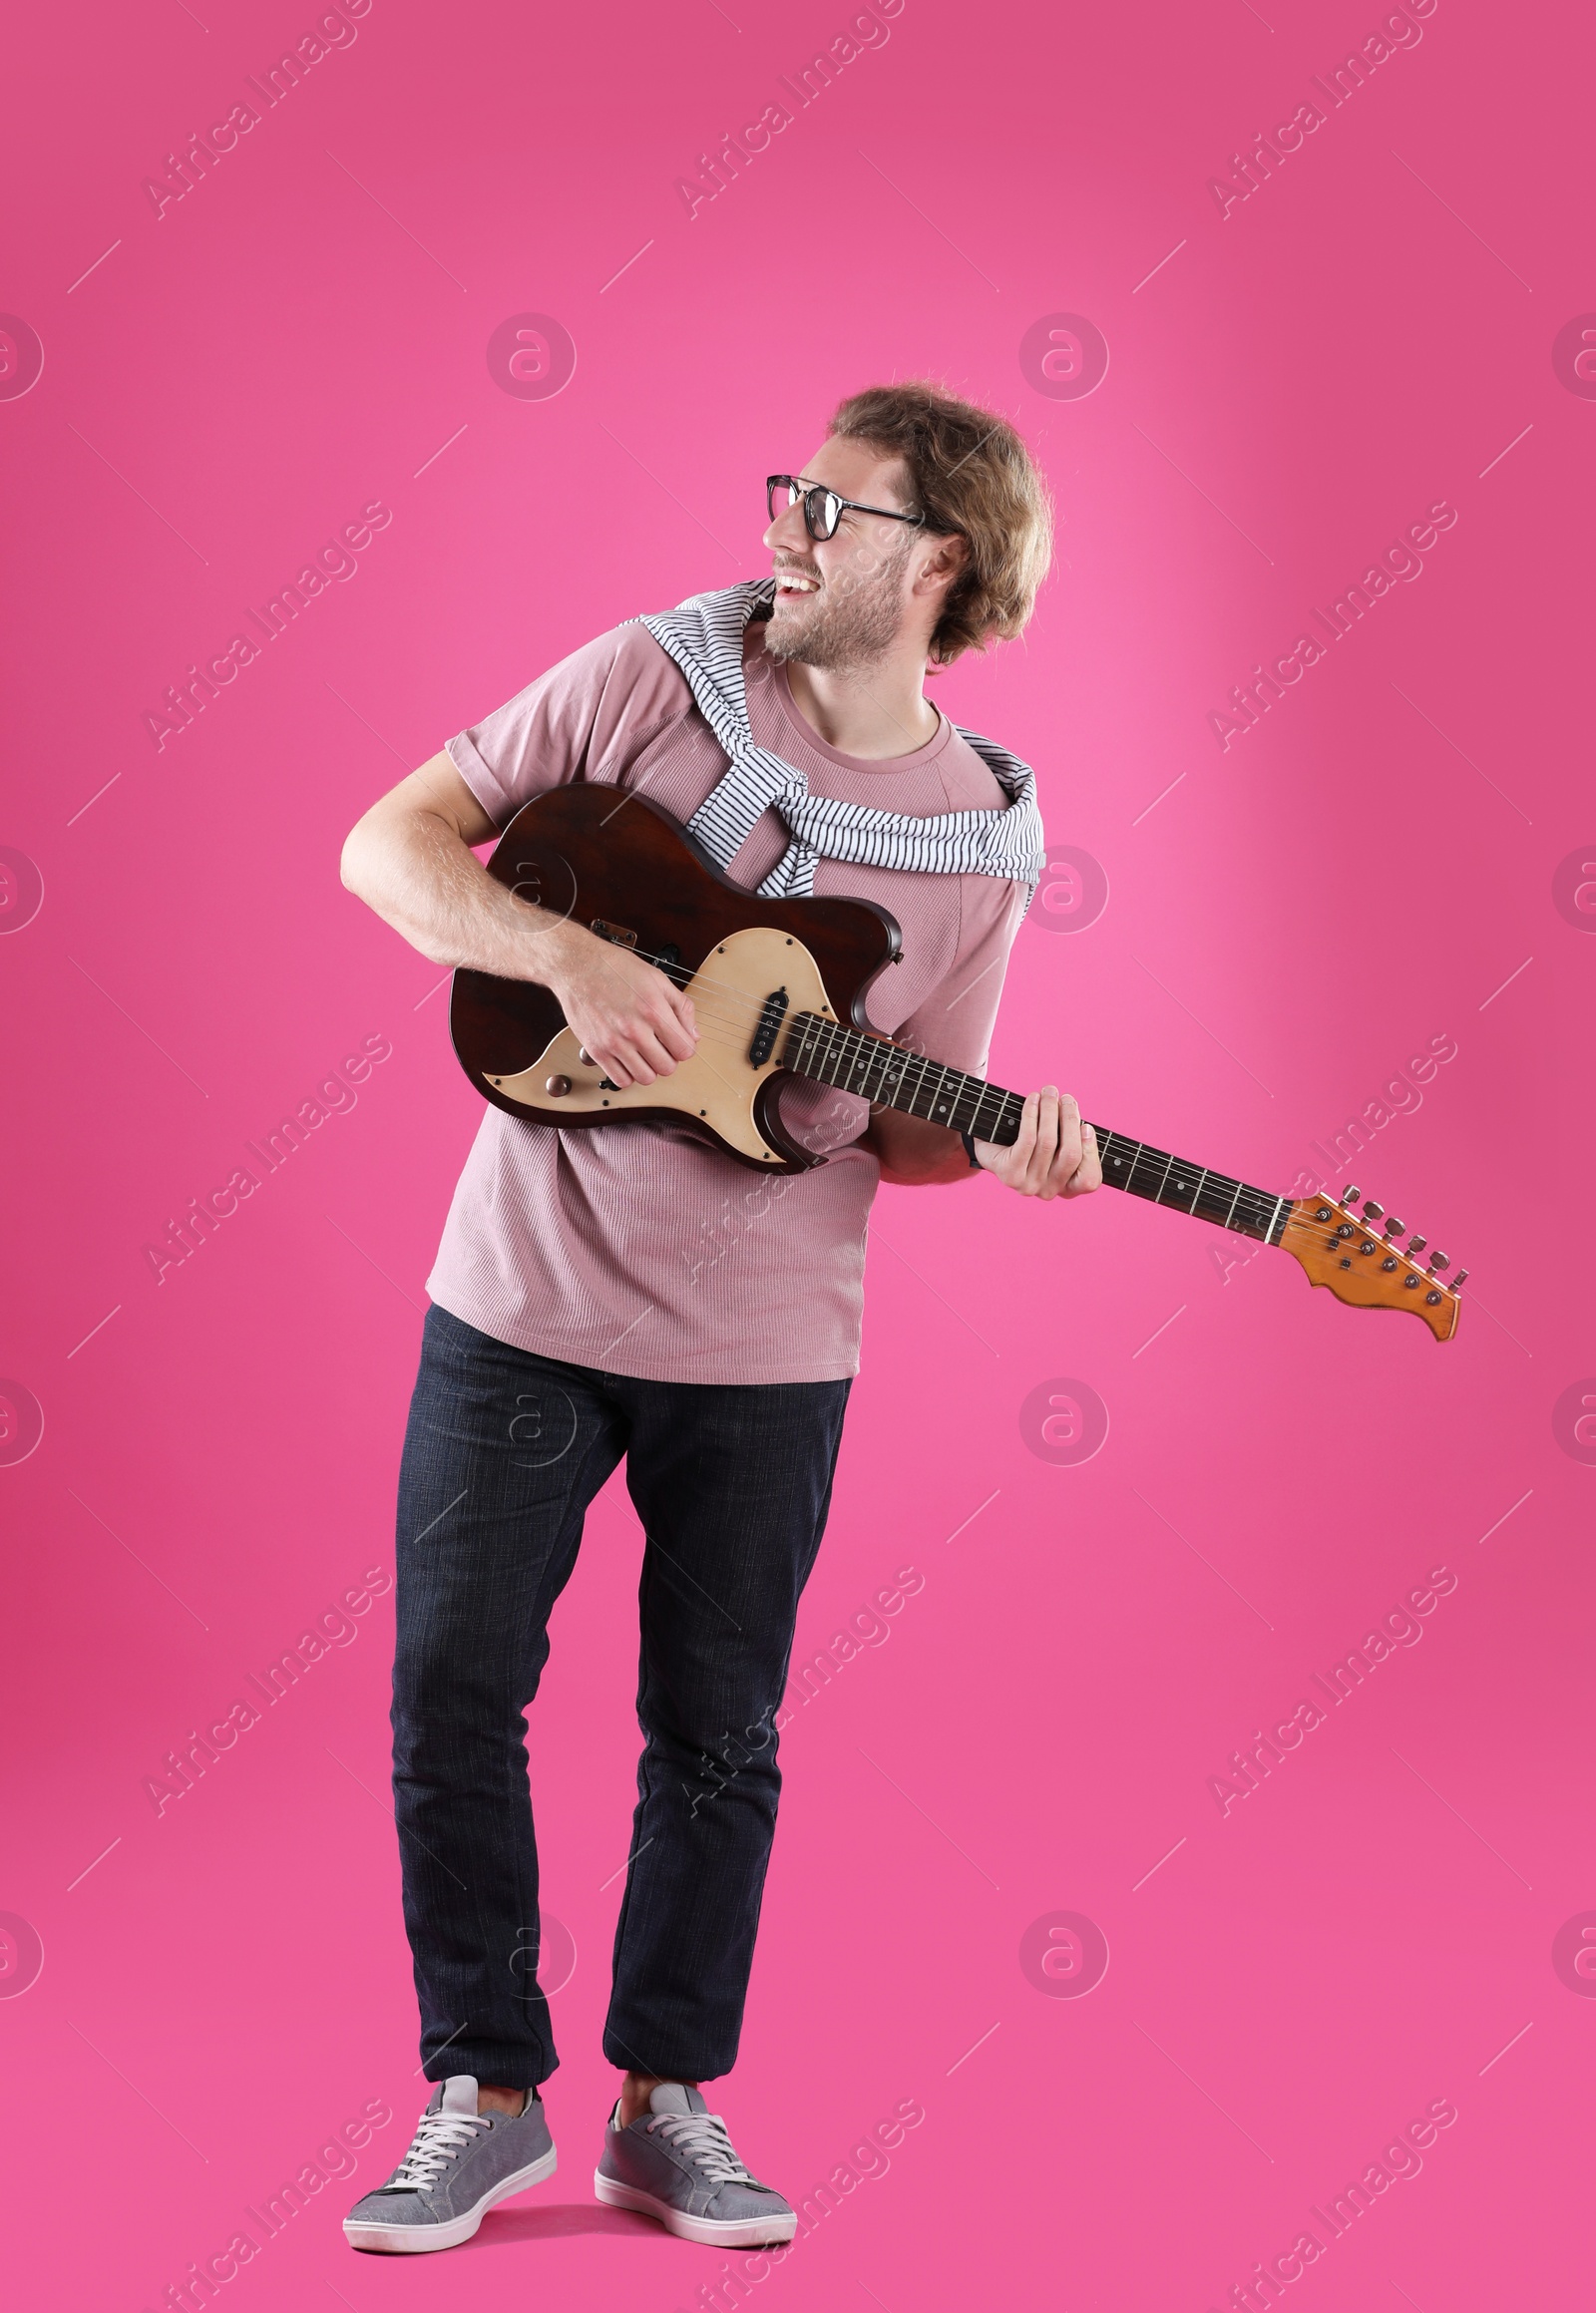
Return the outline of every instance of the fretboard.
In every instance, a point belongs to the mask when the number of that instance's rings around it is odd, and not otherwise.
[[[781,1063],[795,1073],[994,1144],[1010,1147],[1018,1137],[1023,1097],[888,1041],[805,1011],[794,1016],[780,1054]],[[1278,1243],[1291,1207],[1285,1198],[1200,1166],[1102,1126],[1094,1126],[1105,1184],[1264,1242]]]

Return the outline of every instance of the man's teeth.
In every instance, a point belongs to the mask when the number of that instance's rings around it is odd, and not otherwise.
[[[817,581],[791,574],[783,573],[777,575],[776,582],[778,590],[788,590],[811,591],[817,590]]]

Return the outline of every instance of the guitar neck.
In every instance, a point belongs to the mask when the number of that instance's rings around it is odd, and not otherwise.
[[[793,1017],[780,1057],[783,1065],[796,1074],[998,1145],[1011,1146],[1019,1136],[1022,1096],[810,1011]],[[1291,1209],[1288,1199],[1192,1163],[1108,1128],[1094,1125],[1105,1184],[1266,1243],[1278,1244]]]

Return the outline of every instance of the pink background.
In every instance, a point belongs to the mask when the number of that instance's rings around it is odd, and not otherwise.
[[[431,1254],[478,1109],[450,1054],[438,974],[339,889],[338,843],[369,799],[556,658],[619,618],[761,571],[759,477],[805,460],[842,392],[928,373],[1018,421],[1057,493],[1060,552],[1027,640],[941,682],[950,711],[1036,762],[1050,839],[1091,853],[1111,892],[1089,929],[1020,935],[992,1064],[1011,1084],[1060,1075],[1096,1118],[1282,1189],[1431,1036],[1457,1049],[1353,1173],[1473,1271],[1455,1344],[1339,1307],[1274,1255],[1221,1272],[1216,1233],[1120,1197],[1044,1210],[984,1187],[879,1200],[865,1349],[830,1532],[800,1623],[808,1655],[906,1566],[925,1586],[796,1718],[742,2063],[716,2094],[753,2165],[798,2198],[906,2098],[927,2117],[749,2295],[790,2309],[1033,2302],[1122,2313],[1219,2306],[1436,2099],[1458,2119],[1285,2294],[1320,2313],[1573,2301],[1590,2165],[1590,1978],[1552,1966],[1557,1930],[1596,1905],[1588,1832],[1589,1459],[1564,1395],[1594,1367],[1583,1196],[1593,917],[1572,896],[1596,850],[1585,758],[1592,405],[1556,334],[1596,304],[1588,235],[1590,22],[1449,1],[1227,215],[1207,183],[1382,21],[1376,0],[1056,12],[917,0],[693,217],[674,185],[850,21],[847,0],[545,12],[387,0],[161,216],[142,184],[316,21],[313,4],[34,12],[3,158],[13,232],[0,303],[39,334],[44,374],[0,411],[15,504],[4,843],[43,875],[43,906],[0,943],[16,1136],[0,1369],[43,1407],[42,1442],[0,1475],[10,1541],[3,1910],[32,1925],[0,1946],[13,2302],[154,2308],[370,2100],[396,2116],[216,2299],[226,2306],[692,2306],[723,2260],[593,2206],[588,2179],[612,2079],[597,2051],[631,1793],[636,1524],[613,1487],[593,1515],[531,1737],[551,1909],[576,1941],[550,2103],[563,2171],[441,2260],[352,2257],[338,2219],[397,2159],[422,2097],[385,1783],[391,1595],[160,1816],[144,1779],[368,1569],[391,1567],[393,1483]],[[369,1034],[393,1055],[192,1261],[155,1282],[143,1248]],[[1434,501],[1458,513],[1423,565],[1228,749],[1207,718]],[[1221,1814],[1208,1779],[1436,1567],[1456,1588],[1259,1788]],[[371,501],[394,518],[287,632],[159,750],[144,716]],[[520,312],[555,316],[579,352],[562,393],[519,400],[488,373],[490,334]],[[1020,1404],[1056,1376],[1086,1381],[1110,1412],[1103,1449],[1071,1467],[1028,1451]],[[1108,1972],[1086,1999],[1047,1997],[1020,1964],[1026,1929],[1067,1910],[1107,1936]],[[1111,349],[1096,391],[1055,398],[1019,365],[1024,333],[1057,312],[1087,316]]]

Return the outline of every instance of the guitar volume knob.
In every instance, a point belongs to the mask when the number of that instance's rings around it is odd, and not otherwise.
[[[562,1074],[557,1074],[549,1077],[546,1081],[545,1090],[547,1095],[553,1098],[563,1098],[572,1091],[571,1078]]]

